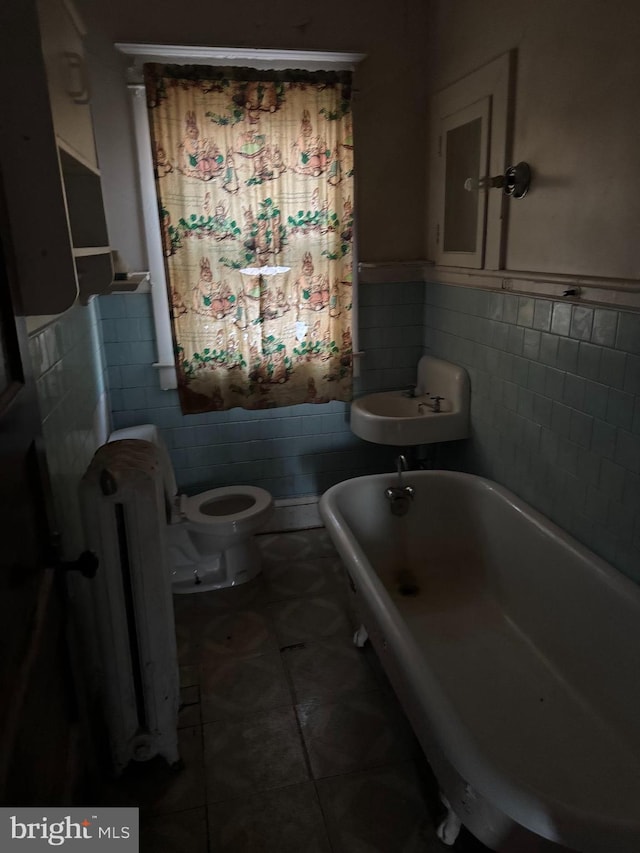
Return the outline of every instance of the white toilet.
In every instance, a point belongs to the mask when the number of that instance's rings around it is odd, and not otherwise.
[[[178,495],[174,471],[167,448],[155,425],[141,425],[114,431],[109,438],[109,442],[131,439],[143,440],[153,443],[159,450],[169,510],[168,542],[170,547],[173,578],[172,585],[174,593],[188,593],[216,589],[245,583],[258,575],[261,569],[260,553],[253,537],[266,522],[272,511],[273,497],[264,489],[252,486],[236,486],[211,489],[194,496]]]

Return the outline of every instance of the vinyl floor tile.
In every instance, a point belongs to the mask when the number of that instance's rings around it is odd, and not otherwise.
[[[205,807],[200,807],[167,815],[157,816],[150,820],[141,822],[140,833],[140,853],[208,853],[207,820]]]
[[[187,688],[199,684],[200,676],[198,667],[194,665],[187,665],[185,666],[180,666],[180,682],[181,688]]]
[[[345,698],[333,703],[311,702],[297,705],[296,709],[304,739],[314,779],[351,772],[409,758],[414,747],[413,737],[406,722],[389,698],[380,693],[367,693]]]
[[[202,722],[200,710],[200,690],[198,684],[187,687],[182,687],[180,693],[180,705],[178,717],[178,728],[198,726]]]
[[[236,586],[193,594],[195,610],[201,613],[209,614],[227,610],[247,609],[251,610],[260,609],[267,600],[267,589],[264,578],[262,573],[252,580]]]
[[[290,676],[296,703],[303,703],[313,700],[334,700],[344,696],[379,689],[378,681],[362,650],[355,647],[350,636],[341,636],[312,642],[284,649],[282,656]]]
[[[336,596],[318,596],[279,602],[269,605],[267,612],[273,620],[280,647],[334,635],[350,636],[352,629],[352,621],[348,611],[346,599]]]
[[[179,665],[181,669],[194,665],[197,661],[198,648],[197,643],[197,636],[194,632],[192,623],[184,614],[179,621],[176,619],[175,626],[177,653]]]
[[[324,556],[336,557],[336,551],[327,532],[323,527],[305,530],[284,533],[266,534],[255,537],[265,564],[270,565],[279,561],[312,559]]]
[[[256,537],[263,561],[263,573],[251,583],[230,589],[174,597],[181,680],[180,748],[185,768],[171,771],[161,759],[130,767],[107,802],[142,806],[142,853],[349,853],[442,853],[446,849],[436,838],[413,760],[417,744],[372,650],[355,648],[351,641],[354,624],[344,568],[324,528]],[[464,843],[463,836],[453,849],[465,853],[481,849]]]
[[[237,658],[213,660],[201,668],[200,696],[202,720],[208,722],[224,718],[234,719],[290,704],[292,700],[291,693],[281,658],[277,652],[248,658]]]
[[[209,806],[210,853],[294,853],[329,853],[330,848],[314,783],[307,782]]]
[[[204,725],[205,755],[207,786],[207,798],[209,803],[276,788],[309,780],[309,775],[298,728],[293,708],[287,707],[273,710],[236,720],[219,720],[214,723]]]
[[[341,562],[338,557],[320,557],[303,560],[297,559],[278,561],[266,566],[264,572],[269,600],[273,601],[304,596],[314,596],[339,593],[344,593],[346,589],[346,576]]]
[[[411,762],[403,762],[393,765],[321,780],[316,785],[325,817],[334,853],[442,853],[448,849],[438,839],[425,806],[420,782]]]
[[[202,728],[197,727],[179,729],[178,736],[181,765],[177,768],[170,768],[164,759],[158,756],[147,762],[132,762],[118,779],[108,784],[101,798],[105,805],[134,805],[140,807],[142,813],[167,814],[194,808],[205,804],[205,780],[203,754]]]
[[[374,674],[380,690],[384,693],[395,696],[392,686],[372,645],[371,642],[367,642],[363,648],[359,650],[363,655]]]
[[[177,626],[177,632],[179,660],[182,665],[195,664],[206,664],[213,659],[259,655],[278,650],[278,644],[276,635],[269,617],[259,611],[245,610],[235,610],[209,614],[206,618],[195,619],[189,626]]]
[[[192,594],[188,595],[184,594],[173,595],[173,605],[175,622],[178,625],[182,624],[187,625],[193,620],[197,605],[197,594]]]

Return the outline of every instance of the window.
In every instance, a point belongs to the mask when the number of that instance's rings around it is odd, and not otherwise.
[[[352,147],[348,78],[335,73],[275,72],[149,65],[146,78],[152,99],[153,149],[150,142],[145,103],[139,87],[135,89],[134,102],[146,229],[160,351],[161,385],[170,387],[174,361],[163,268],[169,270],[175,335],[179,353],[180,391],[184,412],[217,410],[238,405],[255,408],[349,398],[352,341],[350,317],[354,290]],[[151,150],[154,154],[162,221],[160,230],[152,174]],[[279,61],[290,67],[301,59],[287,56]],[[126,53],[136,52],[135,46],[119,46]],[[145,48],[145,58],[158,58]]]

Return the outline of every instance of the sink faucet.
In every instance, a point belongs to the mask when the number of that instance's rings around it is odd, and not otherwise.
[[[431,409],[435,413],[441,413],[441,400],[446,399],[439,395],[435,395],[431,397],[431,401],[424,401],[418,404],[418,410],[419,414],[424,414],[424,409]]]

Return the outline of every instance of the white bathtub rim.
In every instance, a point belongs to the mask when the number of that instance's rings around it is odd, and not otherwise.
[[[591,835],[597,823],[604,832],[611,829],[611,821],[553,798],[505,772],[484,756],[442,693],[437,682],[432,676],[398,610],[375,572],[369,571],[369,561],[338,510],[332,504],[333,500],[356,483],[384,488],[398,480],[392,473],[359,477],[334,485],[320,498],[320,515],[334,535],[337,547],[359,589],[376,611],[383,634],[399,653],[399,657],[425,708],[430,708],[429,722],[445,758],[477,792],[522,826],[552,841],[588,851],[603,849]],[[601,580],[618,594],[629,597],[640,606],[640,590],[634,582],[612,567],[544,516],[501,485],[476,475],[444,471],[422,471],[405,474],[405,482],[415,486],[420,479],[441,476],[460,481],[474,481],[474,486],[496,492],[542,533],[587,561]],[[640,819],[621,821],[617,824],[623,838],[628,835],[630,844],[640,833]],[[550,817],[555,814],[560,820],[560,827]],[[433,702],[434,691],[439,701]]]
[[[442,476],[452,480],[473,482],[475,486],[496,493],[505,499],[512,508],[533,524],[539,532],[562,544],[578,556],[589,561],[603,581],[610,587],[628,596],[640,606],[640,585],[607,562],[546,516],[528,504],[504,486],[481,476],[462,472],[442,470],[420,471],[403,473],[403,480],[406,485],[413,485],[412,478],[430,478]],[[389,473],[366,475],[337,483],[323,494],[320,501],[321,506],[325,495],[329,497],[343,491],[355,482],[365,483],[371,481],[379,481],[385,488],[389,485],[397,485],[397,474]]]

